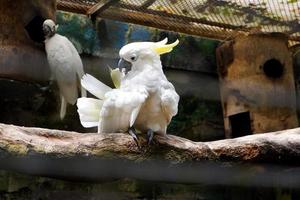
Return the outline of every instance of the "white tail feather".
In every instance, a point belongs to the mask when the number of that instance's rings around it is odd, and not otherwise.
[[[66,115],[67,103],[64,97],[62,95],[61,98],[61,103],[60,114],[60,118],[61,120],[64,119],[65,115]]]
[[[87,97],[87,93],[85,89],[83,89],[85,88],[81,86],[81,97]]]
[[[102,133],[101,129],[102,131],[102,126],[101,119],[100,119],[97,126],[98,126],[97,134],[98,133]]]
[[[141,105],[140,105],[134,109],[133,110],[130,117],[130,127],[132,127],[138,115],[141,108]]]

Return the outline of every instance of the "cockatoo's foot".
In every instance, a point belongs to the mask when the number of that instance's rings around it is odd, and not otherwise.
[[[152,129],[148,129],[147,134],[147,141],[148,145],[150,145],[153,139],[154,133]]]
[[[137,136],[136,131],[132,126],[131,129],[130,127],[128,131],[131,136],[132,136],[136,143],[138,147],[139,148],[140,148]]]

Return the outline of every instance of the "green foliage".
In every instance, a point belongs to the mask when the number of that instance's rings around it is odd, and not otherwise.
[[[69,38],[75,46],[79,52],[79,53],[94,54],[98,51],[99,51],[100,42],[96,30],[93,26],[91,20],[84,16],[63,12],[58,12],[57,17],[57,22],[59,25],[58,29],[58,33],[59,33]]]
[[[180,42],[178,46],[174,48],[172,52],[161,57],[164,66],[179,69],[207,72],[208,68],[210,73],[211,73],[216,71],[215,54],[215,50],[219,42],[214,40],[199,38],[186,35],[182,35],[167,33],[165,37],[167,36],[169,38],[170,42],[174,41],[178,38]]]
[[[215,132],[220,132],[217,129],[223,129],[223,125],[222,110],[220,102],[212,101],[208,101],[202,100],[194,96],[185,96],[187,97],[182,97],[180,101],[179,106],[178,114],[173,118],[171,123],[168,128],[168,133],[179,135],[191,139],[196,140],[200,140],[205,138],[201,138],[201,134],[198,132],[197,128],[193,129],[193,127],[196,127],[204,123],[209,124],[217,124]],[[213,138],[216,135],[212,135]]]
[[[8,185],[9,181],[7,173],[3,171],[0,171],[0,192],[5,191],[8,189]]]
[[[218,42],[213,40],[204,39],[198,38],[194,38],[195,40],[195,42],[191,42],[190,44],[192,44],[199,50],[199,54],[201,54],[207,56],[214,56],[215,54],[215,50],[218,44]]]
[[[277,191],[276,196],[276,200],[292,200],[292,196],[290,191],[286,190],[285,190],[278,188]]]

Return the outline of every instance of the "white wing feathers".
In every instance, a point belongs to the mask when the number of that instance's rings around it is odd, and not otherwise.
[[[106,93],[112,89],[92,76],[88,74],[84,74],[81,79],[81,83],[82,87],[89,91],[92,94],[99,98],[99,99],[89,98],[82,97],[77,100],[78,114],[79,112],[80,121],[83,126],[87,128],[93,127],[97,127],[99,123],[100,117],[100,112],[103,104],[103,100],[99,100],[104,98]]]
[[[163,111],[169,122],[171,121],[172,117],[176,115],[178,111],[178,108],[179,96],[176,92],[174,87],[171,83],[167,82],[163,85],[163,86],[161,90],[161,107]]]
[[[103,102],[102,100],[98,100],[98,99],[82,97],[83,98],[79,98],[77,102],[78,111],[81,123],[84,127],[88,128],[93,127],[97,127],[99,122],[100,116],[100,112]]]
[[[81,85],[92,94],[94,95],[100,99],[104,99],[105,94],[109,91],[113,89],[98,80],[92,76],[88,74],[86,74],[82,77],[81,81]]]
[[[98,132],[115,132],[121,130],[127,131],[130,124],[133,124],[136,119],[142,104],[145,100],[147,98],[147,94],[146,90],[138,87],[133,91],[130,91],[122,89],[112,89],[92,76],[87,74],[82,77],[81,82],[82,86],[95,96],[103,100],[99,100],[91,98],[79,98],[77,102],[78,111],[80,118],[81,124],[85,127],[94,127],[98,126]]]
[[[100,133],[119,132],[119,131],[123,132],[127,131],[129,127],[133,125],[139,113],[140,109],[142,105],[148,97],[148,92],[143,88],[140,87],[133,90],[129,90],[125,91],[121,89],[115,89],[110,92],[106,94],[106,98],[102,107],[100,114],[100,121],[98,131]]]
[[[98,126],[98,132],[101,133],[126,132],[129,128],[133,126],[139,114],[142,107],[149,96],[146,86],[137,86],[129,88],[112,89],[101,82],[89,74],[83,76],[81,82],[83,87],[102,100],[90,98],[79,98],[77,102],[79,116],[81,122],[84,127],[94,127]],[[177,108],[179,100],[179,97],[175,90],[174,86],[169,81],[163,81],[160,88],[160,100],[161,109],[167,119],[168,123],[170,122],[172,117],[177,114]]]

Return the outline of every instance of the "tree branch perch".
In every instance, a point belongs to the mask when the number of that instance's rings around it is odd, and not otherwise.
[[[167,137],[155,136],[154,144],[148,146],[145,140],[141,135],[139,139],[141,145],[141,149],[139,149],[130,135],[118,133],[112,134],[99,134],[95,133],[83,134],[75,132],[37,128],[29,128],[10,125],[0,124],[0,169],[5,169],[18,171],[36,175],[41,175],[60,178],[92,180],[104,180],[130,176],[138,178],[135,174],[123,174],[124,170],[136,165],[144,166],[154,160],[164,161],[169,166],[185,163],[208,160],[212,161],[239,162],[245,163],[252,162],[262,162],[287,164],[299,164],[300,152],[300,128],[270,133],[254,135],[233,139],[229,139],[211,142],[195,142],[172,135],[167,135]]]

